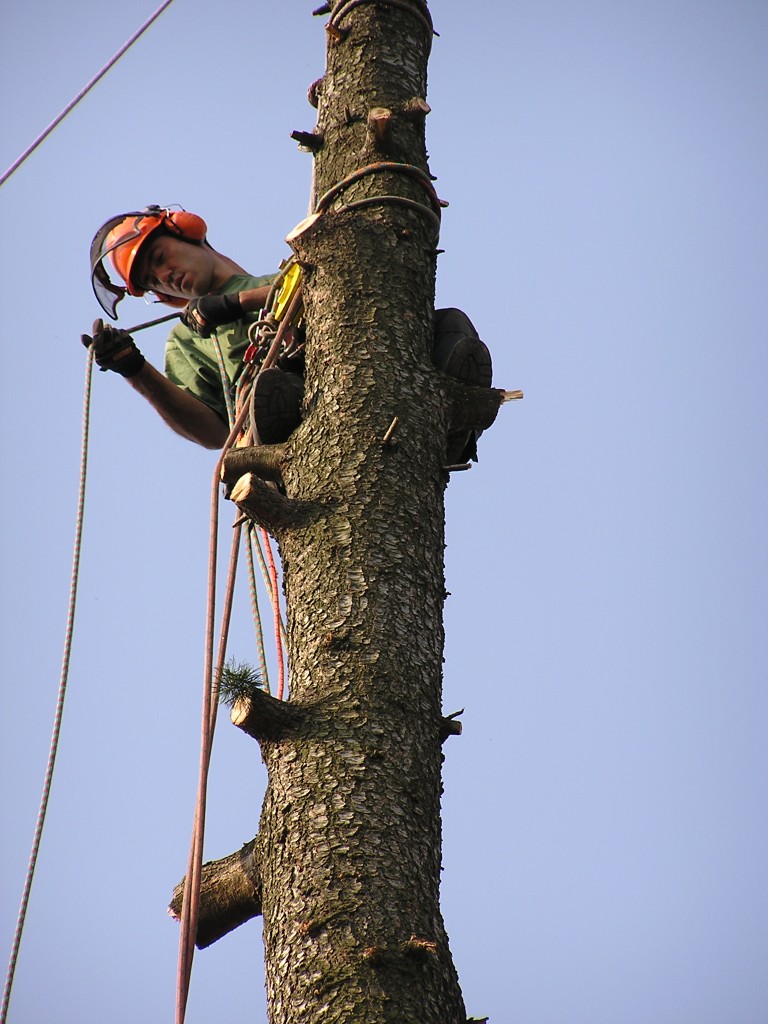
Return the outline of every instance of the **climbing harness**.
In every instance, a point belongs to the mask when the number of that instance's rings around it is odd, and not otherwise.
[[[59,744],[62,718],[68,682],[80,564],[87,470],[88,442],[90,422],[90,407],[93,361],[93,346],[89,348],[86,366],[83,411],[80,471],[73,557],[63,657],[51,742],[38,814],[13,942],[0,1011],[0,1024],[5,1024],[17,965],[19,952],[38,855],[49,802],[52,781]]]

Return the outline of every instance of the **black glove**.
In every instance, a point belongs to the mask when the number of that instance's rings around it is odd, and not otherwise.
[[[205,338],[209,337],[215,328],[231,323],[239,319],[245,314],[238,293],[228,293],[221,295],[209,295],[190,301],[182,314],[182,321],[191,330]]]
[[[135,376],[144,366],[145,358],[137,348],[131,336],[125,331],[104,324],[100,318],[93,323],[93,337],[86,335],[81,336],[82,343],[87,347],[93,345],[95,361],[102,371],[112,370],[127,378]]]

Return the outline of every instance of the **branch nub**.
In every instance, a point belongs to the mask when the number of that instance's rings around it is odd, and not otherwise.
[[[304,711],[296,705],[276,698],[260,690],[256,690],[248,698],[239,698],[233,705],[230,718],[233,724],[259,742],[280,740],[293,733],[304,719]]]
[[[382,148],[389,138],[391,126],[392,111],[384,107],[374,107],[369,111],[367,121],[368,129],[373,138],[374,144],[377,148]]]
[[[403,115],[412,119],[416,119],[425,117],[431,112],[431,108],[427,101],[421,97],[415,96],[402,105],[402,111]]]
[[[463,728],[462,723],[456,719],[462,714],[464,709],[449,716],[443,717],[440,722],[439,733],[439,740],[441,744],[446,741],[449,736],[458,736],[462,734]]]
[[[307,97],[308,101],[313,108],[317,109],[319,106],[319,102],[324,83],[324,76],[312,82],[309,87]]]
[[[310,514],[316,507],[313,503],[290,499],[281,494],[274,486],[261,480],[253,473],[249,472],[241,476],[230,489],[228,496],[246,516],[275,536],[281,531],[298,525],[306,521]]]
[[[262,913],[261,896],[261,880],[258,836],[239,850],[219,860],[206,863],[202,868],[198,925],[195,943],[198,949],[205,948],[250,919]],[[168,912],[175,920],[180,921],[186,878],[175,887]]]
[[[394,438],[394,434],[399,422],[399,418],[395,416],[380,442],[383,447],[395,445],[397,443]]]
[[[424,959],[437,954],[438,947],[437,942],[413,935],[402,946],[404,952],[419,959]]]
[[[322,133],[318,132],[309,132],[296,130],[291,132],[291,136],[299,145],[303,149],[315,153],[319,151],[324,145],[324,137]]]
[[[288,444],[274,444],[233,448],[225,455],[221,471],[221,480],[230,488],[240,477],[247,473],[252,473],[264,480],[280,483],[282,479],[282,471],[288,459]]]

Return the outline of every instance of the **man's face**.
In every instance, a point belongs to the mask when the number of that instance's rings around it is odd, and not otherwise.
[[[154,238],[149,240],[140,252],[133,276],[145,290],[160,292],[176,298],[193,299],[210,293],[214,282],[214,252],[207,246],[190,242],[164,234],[159,234]]]

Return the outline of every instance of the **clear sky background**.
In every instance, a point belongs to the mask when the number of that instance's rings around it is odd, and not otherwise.
[[[464,736],[446,743],[443,907],[469,1014],[506,1024],[761,1024],[768,1022],[766,505],[767,6],[759,0],[612,0],[436,3],[427,128],[431,166],[445,210],[437,303],[465,307],[494,353],[496,384],[526,391],[481,440],[479,465],[453,478],[448,491],[446,713],[465,707]],[[309,3],[178,0],[0,191],[0,308],[2,312],[2,637],[0,937],[3,965],[10,947],[48,750],[64,635],[75,512],[85,354],[78,338],[100,312],[90,291],[87,249],[106,217],[153,202],[181,204],[207,218],[211,243],[257,274],[272,272],[288,251],[283,237],[307,212],[311,160],[288,136],[316,123],[305,90],[324,71],[324,23]],[[80,599],[59,761],[11,1007],[11,1024],[127,1024],[172,1020],[178,931],[164,909],[186,866],[198,761],[209,496],[214,456],[172,435],[119,377],[96,373]],[[0,23],[1,165],[6,168],[157,7],[155,0],[63,3],[5,4]],[[260,923],[252,922],[196,957],[187,1022],[265,1021]],[[214,749],[206,858],[229,854],[256,832],[265,775],[257,746],[223,717]],[[256,660],[247,598],[240,592],[230,651],[239,659]],[[164,310],[126,299],[119,322],[127,327]],[[137,337],[147,357],[161,363],[165,330]]]

